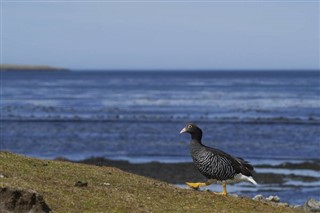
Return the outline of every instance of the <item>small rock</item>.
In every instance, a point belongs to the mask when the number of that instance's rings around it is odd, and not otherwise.
[[[276,202],[276,203],[280,202],[280,198],[278,196],[274,196],[270,195],[267,199],[266,197],[266,200],[272,202]]]
[[[87,182],[77,181],[74,185],[74,186],[79,187],[87,187],[88,185],[88,183]]]
[[[257,195],[252,198],[252,199],[256,201],[262,201],[266,199],[262,196],[264,195]]]
[[[306,211],[316,212],[320,212],[320,201],[314,200],[316,199],[310,198],[312,199],[307,200],[303,207]]]
[[[0,178],[4,178],[6,177],[2,174],[0,174]]]
[[[103,183],[102,185],[106,186],[110,186],[112,184],[108,183]]]

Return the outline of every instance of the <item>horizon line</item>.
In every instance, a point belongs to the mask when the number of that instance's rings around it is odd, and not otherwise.
[[[72,71],[117,71],[122,72],[131,71],[135,72],[134,71],[146,72],[146,71],[150,72],[155,71],[163,71],[168,72],[172,71],[181,72],[195,71],[214,72],[221,72],[244,71],[252,72],[259,71],[286,71],[290,72],[299,71],[320,71],[320,67],[319,69],[302,69],[304,68],[298,69],[154,69],[156,68],[150,69],[145,69],[147,68],[141,69],[118,69],[102,68],[98,68],[92,69],[94,68],[78,69],[79,68],[74,69],[66,68],[67,70]]]

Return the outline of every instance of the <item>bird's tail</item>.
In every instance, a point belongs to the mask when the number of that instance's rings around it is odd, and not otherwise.
[[[249,176],[247,176],[246,180],[249,182],[250,182],[255,185],[258,185],[256,181],[254,180],[252,176],[247,177]]]
[[[249,182],[255,185],[258,185],[256,181],[254,180],[252,176],[248,176],[241,173],[240,173],[235,176],[236,182],[245,181],[245,182]]]

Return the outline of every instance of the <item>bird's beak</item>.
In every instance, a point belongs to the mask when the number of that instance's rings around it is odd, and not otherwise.
[[[185,133],[187,131],[186,128],[183,128],[180,132],[180,134]]]

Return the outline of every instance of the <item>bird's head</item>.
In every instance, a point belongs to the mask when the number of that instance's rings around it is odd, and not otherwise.
[[[192,123],[188,123],[180,132],[180,134],[184,133],[188,133],[191,134],[192,138],[192,139],[196,139],[201,140],[202,135],[202,131],[197,125]]]

